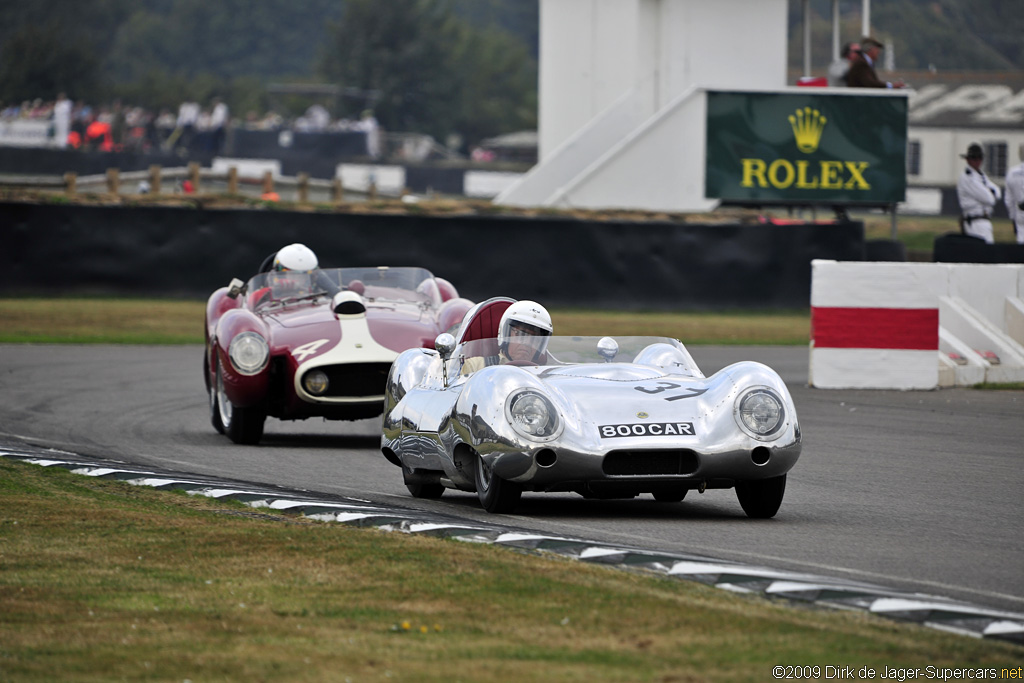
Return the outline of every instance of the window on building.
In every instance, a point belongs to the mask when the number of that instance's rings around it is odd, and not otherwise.
[[[921,142],[918,140],[911,140],[908,142],[907,159],[907,175],[916,176],[920,175],[921,165]]]
[[[985,157],[984,170],[987,175],[995,177],[1005,177],[1007,169],[1008,146],[1006,142],[987,142],[983,144]]]

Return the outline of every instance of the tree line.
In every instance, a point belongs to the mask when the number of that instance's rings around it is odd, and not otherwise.
[[[925,70],[950,71],[979,70],[1024,71],[1024,13],[1021,0],[888,0],[871,4],[871,21],[876,38],[893,41],[896,70]],[[811,0],[812,61],[815,66],[826,66],[831,59],[832,0]],[[803,59],[803,2],[789,2],[789,66],[800,67]],[[841,42],[851,41],[860,38],[863,0],[840,0]]]
[[[326,104],[335,117],[357,118],[368,107],[387,130],[429,133],[441,142],[457,134],[468,146],[487,136],[536,127],[539,0],[235,0],[34,0],[0,3],[0,102],[9,103],[37,98],[52,99],[62,90],[74,99],[100,103],[117,99],[154,110],[176,108],[184,99],[205,102],[221,96],[237,116],[276,109],[285,116],[296,116],[312,103]],[[872,4],[872,22],[879,37],[893,40],[897,69],[971,70],[976,69],[1024,70],[1024,18],[1020,0],[891,0]],[[813,63],[823,69],[831,57],[831,0],[812,0]],[[308,96],[276,94],[268,85],[280,83],[325,83],[337,86],[341,95],[327,103]],[[802,2],[789,3],[790,66],[802,65]],[[859,37],[861,0],[840,0],[843,41]]]

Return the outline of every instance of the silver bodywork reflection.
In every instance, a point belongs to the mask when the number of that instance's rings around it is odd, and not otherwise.
[[[477,490],[473,467],[479,458],[491,473],[528,491],[574,491],[588,497],[631,497],[645,492],[681,499],[688,489],[729,488],[743,482],[782,478],[796,463],[802,446],[795,407],[786,385],[770,367],[754,362],[739,362],[705,378],[683,345],[675,339],[651,337],[553,337],[549,338],[546,356],[528,367],[501,363],[493,338],[440,346],[441,352],[419,348],[402,353],[394,363],[387,383],[381,445],[385,457],[403,468],[407,482],[431,482],[467,491]],[[744,395],[755,387],[776,397],[781,407],[781,424],[768,436],[756,436],[739,426],[739,406]],[[524,391],[544,398],[556,414],[557,425],[550,433],[528,435],[517,424],[510,405]],[[474,356],[487,359],[483,368],[466,375],[461,371]]]

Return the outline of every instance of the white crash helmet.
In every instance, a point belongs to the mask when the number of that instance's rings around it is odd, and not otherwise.
[[[295,243],[281,248],[273,260],[273,271],[289,271],[310,272],[318,268],[318,260],[313,251],[301,243]]]
[[[509,306],[504,313],[500,321],[498,331],[498,341],[500,350],[507,355],[508,344],[512,336],[513,328],[517,328],[524,333],[532,336],[530,342],[534,347],[536,358],[545,352],[548,342],[548,337],[553,333],[553,327],[549,313],[543,306],[533,301],[525,300],[516,302]]]

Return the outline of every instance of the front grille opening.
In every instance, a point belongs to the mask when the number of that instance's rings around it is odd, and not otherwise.
[[[688,475],[697,471],[699,464],[699,458],[694,451],[686,449],[667,451],[619,450],[608,452],[603,461],[603,469],[604,473],[611,476],[618,475]]]
[[[326,373],[329,381],[328,389],[322,397],[329,398],[341,398],[379,396],[384,394],[391,363],[352,363],[348,364],[315,368]]]

